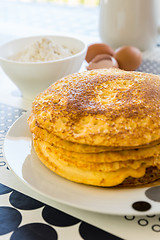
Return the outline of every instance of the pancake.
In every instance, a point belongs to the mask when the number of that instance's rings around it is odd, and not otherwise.
[[[149,144],[144,145],[136,146],[136,150],[135,150],[135,146],[125,147],[110,147],[94,145],[81,144],[68,141],[61,138],[51,133],[50,133],[46,130],[41,128],[36,125],[35,121],[32,121],[30,117],[29,121],[29,125],[32,133],[43,140],[50,143],[50,144],[54,144],[55,146],[60,147],[66,150],[81,153],[97,153],[109,151],[113,151],[128,150],[134,150],[137,152],[139,148],[140,149],[144,148],[147,150],[142,153],[149,152],[150,150],[155,152],[157,147],[160,143],[160,141],[155,141]],[[159,146],[157,150],[158,152],[159,150]],[[131,153],[134,152],[134,151],[131,151]],[[154,147],[154,149],[152,148],[150,147]]]
[[[112,187],[121,184],[125,185],[124,180],[129,179],[126,183],[127,186],[132,184],[132,179],[135,186],[135,178],[139,179],[144,177],[147,169],[154,166],[154,159],[138,162],[141,163],[137,165],[127,164],[122,164],[115,168],[111,162],[110,168],[108,164],[103,164],[97,168],[97,164],[87,165],[88,164],[81,166],[77,165],[75,161],[69,162],[65,160],[65,156],[62,158],[57,155],[56,151],[52,151],[52,146],[45,142],[35,138],[33,141],[35,150],[39,158],[44,165],[52,171],[57,174],[67,179],[75,182],[80,183],[91,185],[107,187]],[[155,175],[149,177],[149,182],[154,181],[160,178],[160,175],[153,174]],[[155,166],[156,172],[160,173],[159,169]],[[146,178],[144,183],[148,183]],[[138,185],[141,183],[138,181]]]
[[[160,178],[160,76],[144,73],[123,71],[118,69],[102,69],[87,71],[70,75],[63,78],[53,84],[34,99],[32,106],[32,111],[28,119],[28,123],[32,134],[34,148],[41,162],[54,173],[74,182],[98,186],[108,187],[121,186],[135,186],[152,182]]]
[[[160,154],[160,145],[153,147],[150,149],[129,150],[128,150],[112,152],[114,151],[98,153],[77,153],[73,151],[69,151],[62,149],[64,148],[56,147],[56,146],[52,144],[52,145],[44,141],[43,142],[44,144],[48,144],[48,146],[51,150],[51,152],[55,152],[61,159],[64,155],[66,157],[64,158],[70,161],[80,162],[89,163],[87,162],[94,163],[108,163],[121,162],[125,162],[129,160],[138,162],[142,160],[146,161],[146,159],[154,158],[159,158]]]
[[[78,167],[82,169],[104,171],[113,171],[126,167],[130,167],[134,169],[136,169],[145,164],[147,164],[147,166],[156,166],[156,165],[160,159],[160,155],[156,156],[152,156],[147,158],[142,158],[138,160],[134,160],[129,157],[129,159],[124,161],[119,160],[118,158],[113,161],[110,160],[112,159],[108,159],[108,155],[104,153],[93,154],[76,154],[75,156],[74,152],[64,151],[63,149],[50,144],[40,139],[34,138],[34,140],[35,144],[45,151],[46,151],[50,152],[50,156],[54,159],[55,156],[62,164],[66,165],[70,165]],[[79,159],[77,156],[79,155]]]
[[[147,148],[134,149],[130,150],[112,151],[95,152],[91,153],[83,152],[75,152],[74,145],[75,144],[73,144],[71,149],[67,150],[63,148],[63,145],[58,146],[53,143],[55,142],[47,142],[44,138],[43,140],[42,134],[39,138],[37,135],[33,134],[34,138],[38,138],[42,140],[42,141],[50,144],[52,148],[52,151],[57,151],[58,148],[59,150],[59,154],[64,155],[68,159],[74,159],[75,161],[79,161],[79,158],[81,161],[96,162],[98,163],[107,162],[126,161],[129,160],[138,160],[145,159],[151,157],[156,157],[160,155],[160,144]]]
[[[74,74],[64,77],[52,85],[42,93],[37,96],[33,102],[31,116],[28,121],[35,121],[39,127],[65,140],[81,144],[94,145],[112,147],[136,147],[142,145],[146,145],[160,140],[160,77],[156,75],[144,73],[123,71],[118,69],[101,69],[99,70],[92,70]]]

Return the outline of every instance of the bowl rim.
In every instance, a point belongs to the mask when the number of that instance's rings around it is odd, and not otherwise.
[[[50,38],[63,38],[72,39],[80,42],[84,45],[82,50],[78,52],[77,53],[67,57],[59,59],[53,60],[43,61],[35,62],[31,62],[27,61],[25,62],[13,60],[3,57],[0,56],[0,61],[4,61],[4,62],[26,65],[38,65],[51,63],[58,62],[63,62],[69,59],[71,59],[80,55],[84,54],[87,50],[87,45],[84,41],[77,37],[74,37],[70,35],[57,35],[48,34],[44,35],[33,35],[25,37],[16,38],[6,42],[1,45],[0,44],[0,49],[4,47],[6,47],[6,45],[12,44],[12,43],[27,39]]]

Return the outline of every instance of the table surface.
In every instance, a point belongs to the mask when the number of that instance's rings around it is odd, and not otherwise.
[[[131,240],[135,239],[135,234],[138,239],[160,239],[160,215],[128,216],[115,216],[95,213],[74,208],[54,201],[30,189],[30,187],[21,182],[17,176],[9,168],[3,152],[3,144],[7,131],[15,121],[25,112],[31,108],[31,101],[22,98],[19,90],[4,73],[0,68],[0,164],[0,239],[6,240],[10,239],[14,240],[21,239],[26,240],[31,239],[57,239],[61,240],[100,239],[126,239]],[[100,42],[98,31],[98,15],[99,11],[98,7],[93,7],[58,5],[50,3],[29,3],[14,1],[0,0],[0,45],[11,39],[32,35],[51,34],[67,34],[79,37],[88,43],[96,42]],[[140,71],[151,72],[156,74],[160,74],[160,49],[156,47],[151,51],[146,51],[143,55],[144,59],[143,63],[139,69]]]

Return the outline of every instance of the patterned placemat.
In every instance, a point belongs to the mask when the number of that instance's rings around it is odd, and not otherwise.
[[[16,240],[21,240],[19,239],[28,240],[65,240],[70,239],[79,240],[83,239],[88,240],[101,240],[105,239],[118,240],[122,239],[111,234],[72,216],[54,208],[47,205],[8,187],[0,183],[0,239],[4,239],[5,234],[5,239]]]

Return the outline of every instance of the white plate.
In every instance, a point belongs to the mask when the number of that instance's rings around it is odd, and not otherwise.
[[[148,198],[145,193],[148,188],[117,189],[111,189],[107,188],[95,187],[75,183],[67,180],[55,174],[45,167],[39,160],[32,147],[32,143],[31,136],[27,122],[28,114],[30,113],[26,113],[16,121],[10,129],[5,139],[4,146],[4,150],[5,156],[10,167],[16,174],[20,179],[33,189],[46,196],[56,201],[81,209],[100,213],[122,215],[146,215],[160,213],[160,202],[154,201]],[[136,210],[132,207],[133,203],[143,201],[152,206],[148,211]]]

